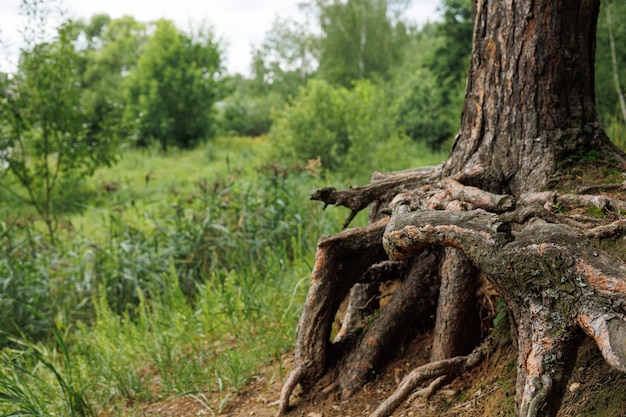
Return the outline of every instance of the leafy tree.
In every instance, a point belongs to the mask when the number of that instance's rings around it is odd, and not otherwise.
[[[272,125],[272,114],[285,106],[285,101],[278,93],[270,92],[266,94],[258,95],[250,92],[249,84],[248,80],[238,79],[236,90],[220,103],[219,115],[220,119],[220,129],[223,134],[236,134],[242,136],[257,136],[269,133]]]
[[[403,74],[402,78],[397,81],[394,114],[396,125],[415,141],[424,143],[435,150],[442,147],[444,143],[450,139],[458,120],[458,116],[445,102],[445,96],[438,82],[437,76],[427,68],[419,68],[409,73]]]
[[[302,162],[310,159],[321,158],[322,166],[331,170],[338,169],[350,145],[345,119],[347,90],[342,87],[335,88],[325,81],[319,80],[311,80],[300,91],[298,98],[285,108],[275,121],[271,131],[271,137],[276,142],[284,157],[290,157]]]
[[[125,125],[138,145],[145,146],[155,140],[164,151],[171,145],[189,148],[215,134],[215,117],[214,104],[222,95],[223,83],[220,77],[222,70],[222,59],[220,46],[210,30],[203,27],[191,34],[183,34],[169,20],[158,20],[155,25],[153,34],[147,42],[139,58],[136,69],[127,78],[126,106],[124,116]]]
[[[3,77],[0,81],[0,150],[2,157],[2,186],[20,199],[33,206],[47,226],[50,237],[54,242],[57,223],[55,200],[65,184],[92,174],[97,168],[114,162],[118,146],[115,136],[92,135],[89,127],[90,111],[82,102],[81,77],[81,57],[74,44],[72,35],[75,28],[71,22],[62,25],[56,30],[52,41],[44,42],[47,26],[56,16],[40,1],[25,1],[22,7],[29,18],[25,42],[33,47],[22,51],[17,72],[11,77]]]
[[[305,24],[292,20],[277,17],[273,23],[272,28],[267,32],[261,45],[252,51],[252,91],[257,95],[267,94],[271,92],[277,93],[286,100],[293,98],[298,92],[298,88],[303,85],[315,72],[317,56],[316,40]]]
[[[272,113],[279,110],[288,102],[298,95],[299,87],[303,86],[314,74],[316,65],[316,40],[305,25],[296,21],[277,17],[260,46],[253,49],[252,56],[252,76],[249,80],[237,75],[228,79],[228,87],[232,91],[228,97],[221,102],[220,117],[222,131],[229,134],[234,133],[242,135],[255,136],[268,133],[272,124]]]
[[[466,62],[469,56],[471,33],[461,35],[471,21],[467,14],[471,9],[468,3],[467,8],[459,6],[450,11],[452,1],[446,1],[442,6],[442,15],[447,17],[441,22],[428,23],[418,29],[408,28],[409,39],[404,48],[402,63],[392,69],[392,80],[388,87],[393,93],[393,117],[397,126],[416,142],[424,143],[433,149],[439,149],[450,144],[458,125],[463,97],[463,88],[465,84]]]
[[[434,102],[431,106],[438,105],[437,117],[442,119],[438,130],[437,138],[428,142],[432,147],[439,148],[444,141],[454,136],[456,126],[460,118],[471,51],[473,22],[471,0],[443,0],[440,9],[442,20],[434,25],[434,35],[436,39],[429,51],[430,56],[426,60],[426,66],[435,77],[435,82],[438,87],[437,94],[431,98]]]
[[[436,25],[436,34],[440,39],[440,43],[433,48],[432,55],[430,59],[430,67],[445,87],[457,87],[461,83],[461,91],[465,84],[465,80],[469,66],[472,41],[472,31],[473,25],[471,0],[443,0],[439,9],[443,20]]]
[[[82,79],[83,96],[82,101],[84,106],[90,109],[89,126],[90,134],[104,136],[120,134],[121,127],[119,121],[122,117],[125,101],[123,84],[125,77],[135,69],[141,48],[147,37],[145,24],[138,22],[133,18],[128,16],[113,20],[107,15],[94,15],[88,23],[76,22],[75,43],[82,39],[87,41],[87,47],[80,51],[83,60]]]
[[[390,1],[384,0],[348,0],[344,2],[337,0],[316,0],[322,35],[320,39],[319,68],[320,76],[330,82],[349,87],[353,81],[363,78],[387,77],[390,69],[400,60],[402,47],[407,39],[404,24],[395,24],[389,15]]]
[[[284,109],[277,118],[271,132],[271,137],[282,152],[282,156],[292,159],[299,163],[319,158],[323,168],[332,171],[339,171],[353,178],[368,176],[370,171],[374,169],[396,166],[408,166],[414,144],[396,128],[392,115],[392,108],[388,105],[389,99],[384,87],[367,80],[356,81],[350,90],[340,86],[333,86],[326,81],[313,79],[301,91],[300,96]]]

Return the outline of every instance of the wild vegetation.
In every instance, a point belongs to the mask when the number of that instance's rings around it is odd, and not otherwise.
[[[94,16],[88,21],[72,21],[55,14],[54,0],[25,0],[22,12],[30,18],[24,46],[14,73],[0,75],[0,410],[0,415],[64,416],[141,415],[144,404],[172,397],[190,397],[216,414],[229,403],[264,363],[280,363],[281,355],[293,347],[294,333],[309,284],[317,240],[341,229],[345,215],[307,202],[312,191],[328,184],[341,187],[367,182],[372,171],[394,171],[442,162],[447,155],[458,126],[471,47],[472,15],[469,0],[443,0],[440,20],[418,26],[402,17],[406,1],[314,0],[303,6],[319,30],[280,17],[253,54],[251,75],[227,74],[223,66],[224,47],[207,24],[185,33],[169,21],[140,22],[131,17]],[[596,84],[598,115],[610,136],[622,148],[626,142],[622,87],[626,76],[626,49],[614,46],[626,43],[626,4],[604,1],[598,29]],[[351,225],[364,226],[368,220],[360,213]]]

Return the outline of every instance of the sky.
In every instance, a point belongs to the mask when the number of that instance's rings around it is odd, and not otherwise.
[[[179,28],[186,29],[191,24],[198,24],[204,21],[211,25],[218,38],[222,39],[226,50],[226,68],[229,73],[250,74],[251,47],[260,45],[276,16],[301,20],[305,19],[298,7],[299,0],[106,0],[102,1],[90,0],[61,0],[63,7],[69,11],[69,17],[87,19],[98,13],[105,13],[115,18],[130,14],[137,20],[146,22],[164,18],[174,21]],[[22,0],[0,0],[0,38],[4,45],[0,50],[0,71],[10,70],[11,62],[16,60],[21,40],[20,30],[24,24],[24,18],[20,16],[19,10]],[[437,19],[437,7],[441,0],[413,0],[407,12],[407,17],[420,24]]]

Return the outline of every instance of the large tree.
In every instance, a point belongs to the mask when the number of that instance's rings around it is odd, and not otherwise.
[[[516,1],[475,0],[474,4],[473,48],[460,129],[448,161],[437,167],[375,175],[369,185],[344,191],[326,188],[317,191],[311,198],[351,208],[351,216],[370,205],[370,225],[320,239],[310,289],[298,327],[294,365],[281,394],[281,413],[287,412],[292,391],[298,383],[307,391],[335,363],[336,385],[344,398],[361,388],[376,367],[388,357],[399,335],[408,333],[421,314],[427,314],[434,281],[440,283],[431,362],[415,369],[371,416],[387,416],[421,384],[432,380],[429,391],[479,363],[492,347],[492,335],[480,340],[476,328],[474,291],[481,275],[495,288],[507,307],[518,348],[516,398],[520,416],[555,416],[575,358],[581,331],[593,338],[609,365],[626,372],[626,264],[597,248],[596,241],[626,233],[625,184],[605,184],[606,178],[572,189],[576,177],[602,166],[605,174],[626,169],[626,157],[613,146],[597,122],[594,98],[594,59],[596,26],[600,5],[599,0],[554,1],[550,0]],[[401,288],[385,308],[363,321],[365,301],[370,300],[380,281],[402,279]],[[330,340],[332,322],[342,301],[348,300],[347,312],[337,338]]]
[[[188,34],[182,32],[170,21],[162,19],[154,23],[154,31],[144,46],[135,69],[126,79],[126,106],[124,112],[124,122],[131,136],[135,138],[138,145],[145,146],[154,141],[164,150],[173,145],[183,148],[189,148],[215,135],[215,115],[214,104],[223,95],[222,64],[222,51],[218,41],[210,28],[202,26]]]

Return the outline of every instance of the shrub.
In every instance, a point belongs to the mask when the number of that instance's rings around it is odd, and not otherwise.
[[[444,98],[437,83],[437,79],[429,70],[421,68],[415,71],[406,79],[402,79],[397,89],[398,93],[394,105],[394,120],[397,127],[402,130],[414,141],[424,143],[432,149],[440,149],[444,143],[452,137],[458,124],[458,116],[455,109],[450,109],[444,105]]]
[[[341,87],[334,87],[322,80],[310,80],[306,86],[300,89],[299,97],[278,115],[271,130],[271,138],[277,145],[282,156],[301,162],[313,159],[320,158],[324,168],[331,170],[338,170],[350,145],[349,137],[345,120],[346,107],[348,91]]]

